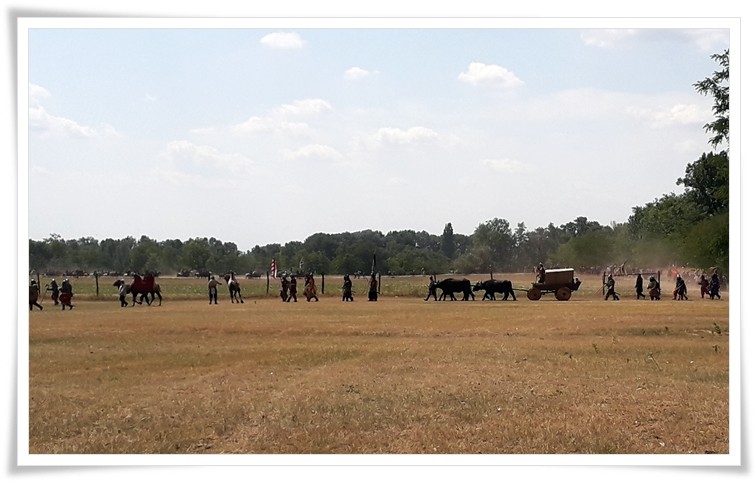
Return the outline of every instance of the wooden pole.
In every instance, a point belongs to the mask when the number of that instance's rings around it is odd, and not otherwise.
[[[324,295],[325,276],[324,274],[325,273],[321,273],[321,294]]]
[[[94,273],[94,274],[96,286],[96,296],[99,297],[99,281],[98,283],[99,276],[96,270]]]
[[[270,282],[270,271],[266,271],[266,296],[270,295],[269,294]]]

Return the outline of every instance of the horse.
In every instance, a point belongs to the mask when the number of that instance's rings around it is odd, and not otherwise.
[[[156,295],[159,299],[159,305],[162,306],[162,299],[161,290],[159,284],[155,282],[154,275],[148,272],[143,278],[136,274],[133,275],[133,281],[128,290],[131,292],[133,300],[132,305],[133,307],[137,303],[142,304],[142,301],[146,301],[149,306],[154,302]],[[138,293],[140,296],[140,301],[136,300]]]
[[[241,293],[241,288],[233,273],[227,273],[222,276],[228,284],[229,293],[232,303],[236,302],[239,303],[244,303]]]

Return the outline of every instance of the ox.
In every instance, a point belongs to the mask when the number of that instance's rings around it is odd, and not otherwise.
[[[495,300],[495,294],[498,293],[503,294],[503,300],[507,300],[511,294],[513,300],[517,300],[511,281],[507,280],[498,280],[490,279],[492,280],[481,281],[477,282],[472,288],[473,291],[485,290],[485,293],[482,300],[490,299],[491,300]]]
[[[459,292],[463,294],[463,300],[467,301],[470,299],[474,300],[475,297],[473,293],[470,281],[467,279],[461,279],[447,278],[434,284],[436,288],[441,290],[442,293],[439,300],[445,300],[446,296],[449,295],[452,301],[456,301],[455,292]]]

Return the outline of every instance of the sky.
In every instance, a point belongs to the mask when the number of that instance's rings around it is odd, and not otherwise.
[[[730,47],[731,20],[593,22],[440,20],[332,22],[277,19],[265,21],[166,20],[105,22],[92,18],[29,22],[26,78],[18,80],[20,90],[28,89],[28,237],[40,241],[56,233],[65,239],[147,237],[157,240],[214,237],[248,251],[256,245],[302,241],[314,233],[413,230],[440,234],[449,222],[456,233],[471,235],[478,225],[496,217],[531,230],[553,223],[558,226],[582,216],[605,225],[626,222],[635,208],[683,188],[675,183],[687,166],[712,149],[703,125],[712,120],[712,99],[696,92],[692,85],[720,68],[711,57]]]

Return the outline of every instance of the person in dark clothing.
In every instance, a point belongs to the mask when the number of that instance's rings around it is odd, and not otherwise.
[[[687,288],[684,279],[678,274],[676,278],[676,286],[673,292],[673,299],[678,300],[688,300],[687,293]]]
[[[368,297],[368,301],[378,301],[378,282],[376,278],[375,274],[371,274],[369,282]]]
[[[354,299],[352,293],[352,282],[348,274],[344,276],[344,282],[342,288],[342,301],[353,301]]]
[[[59,303],[59,287],[57,283],[54,278],[53,278],[48,286],[47,285],[46,291],[51,291],[51,297],[56,307]]]
[[[62,283],[60,289],[59,300],[62,306],[62,311],[68,306],[70,311],[74,306],[72,303],[73,291],[70,281],[66,278]]]
[[[715,272],[712,276],[711,281],[709,287],[709,291],[710,299],[715,299],[713,298],[721,299],[720,292],[720,281],[717,273]]]
[[[707,279],[705,274],[702,274],[698,282],[698,283],[701,287],[700,288],[701,298],[704,299],[706,295],[709,295],[709,280]]]
[[[436,283],[433,277],[429,277],[428,293],[425,299],[425,301],[429,301],[428,300],[432,295],[434,299],[436,302],[438,299],[437,292]]]
[[[287,296],[286,302],[290,302],[293,299],[294,302],[297,302],[297,283],[296,276],[292,275],[290,279],[288,287],[289,293],[288,298]]]
[[[539,265],[537,271],[537,278],[536,282],[539,283],[544,283],[545,281],[546,276],[545,269],[543,265],[543,263],[539,263]]]
[[[43,306],[39,304],[38,300],[40,292],[36,281],[32,280],[29,287],[29,307],[31,312],[35,306],[42,310],[43,310]]]
[[[615,281],[610,273],[607,279],[605,284],[607,288],[607,292],[605,296],[606,301],[611,296],[615,300],[620,300],[620,297],[616,294],[615,289]]]
[[[636,298],[640,300],[641,297],[645,299],[645,294],[643,293],[644,289],[644,282],[643,278],[641,274],[638,274],[636,280],[635,288],[636,290]]]
[[[651,300],[660,300],[660,286],[658,282],[653,275],[649,278],[649,283],[647,287],[649,291],[649,296]]]

